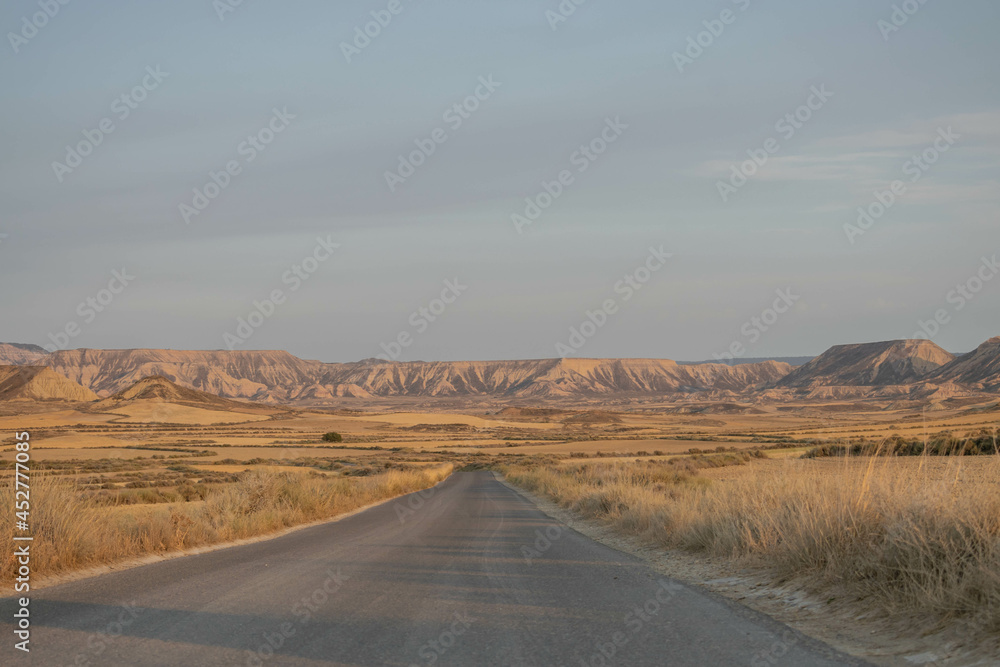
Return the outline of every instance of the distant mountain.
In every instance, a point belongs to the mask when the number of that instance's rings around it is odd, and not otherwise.
[[[802,389],[824,386],[873,387],[914,383],[923,379],[941,367],[953,361],[955,357],[932,342],[924,340],[899,340],[882,342],[834,346],[813,360],[795,369],[777,382],[778,387]]]
[[[44,348],[34,345],[29,344],[7,343],[0,343],[0,365],[25,365],[34,363],[46,355],[47,353]]]
[[[7,401],[15,400],[72,401],[79,402],[96,400],[98,397],[90,390],[45,367],[37,366],[0,366],[0,400]]]
[[[671,360],[629,359],[549,359],[545,360],[474,362],[422,362],[367,364],[325,364],[325,374],[318,380],[321,385],[348,384],[361,387],[376,396],[462,396],[481,395],[523,397],[559,397],[622,394],[658,394],[720,390],[737,392],[774,382],[792,369],[786,364],[771,362],[732,367],[723,364],[681,365]]]
[[[313,383],[320,362],[307,362],[282,351],[182,351],[149,349],[127,350],[105,350],[80,349],[54,352],[43,362],[57,372],[91,389],[101,396],[110,396],[127,388],[149,376],[161,376],[174,383],[218,396],[263,401],[293,400],[302,389]]]
[[[773,361],[781,363],[786,363],[794,367],[803,365],[814,359],[814,356],[794,356],[792,357],[739,357],[732,359],[677,362],[682,365],[697,365],[709,363],[718,363],[735,366],[739,365],[761,363],[769,361]]]
[[[785,390],[806,391],[818,399],[865,395],[908,395],[917,387],[921,393],[1000,390],[1000,336],[958,359],[930,341],[906,340],[836,346],[797,367],[782,360],[739,360],[746,363],[682,363],[658,359],[559,359],[452,362],[389,362],[376,359],[333,364],[300,359],[284,351],[184,351],[149,349],[61,351],[29,361],[36,375],[42,363],[70,383],[57,388],[51,375],[40,376],[39,385],[52,384],[52,389],[38,390],[38,395],[73,395],[79,400],[94,400],[83,388],[112,401],[152,398],[203,405],[211,397],[280,404],[321,404],[340,398],[467,398],[471,397],[536,399],[701,396],[712,401],[750,395],[781,400]],[[0,349],[13,358],[31,360],[40,348],[7,344]],[[204,394],[185,394],[190,389]]]
[[[335,397],[463,397],[470,396],[549,397],[622,394],[655,394],[714,391],[738,392],[775,382],[792,369],[789,365],[773,361],[737,366],[721,364],[681,365],[669,360],[557,359],[520,361],[463,362],[388,362],[373,360],[339,365],[302,360],[286,352],[272,351],[73,350],[56,352],[44,360],[51,369],[108,397],[151,375],[159,375],[179,385],[229,398],[271,402],[318,402]]]
[[[985,389],[992,390],[1000,389],[1000,336],[987,340],[974,351],[961,356],[933,372],[927,379],[932,382],[950,382],[968,385],[978,385]]]

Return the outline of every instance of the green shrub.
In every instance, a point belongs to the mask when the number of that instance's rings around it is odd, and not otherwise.
[[[919,456],[924,455],[941,456],[995,455],[1000,453],[995,436],[991,431],[981,430],[979,433],[960,438],[946,431],[932,435],[925,440],[920,438],[904,438],[895,434],[890,436],[879,442],[864,440],[850,444],[826,444],[815,447],[803,454],[803,458],[850,456]]]
[[[344,441],[342,435],[336,432],[327,432],[322,437],[323,442],[335,442],[339,443]]]

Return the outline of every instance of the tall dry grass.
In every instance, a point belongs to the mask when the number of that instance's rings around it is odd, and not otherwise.
[[[1000,629],[1000,457],[918,459],[889,458],[773,461],[751,465],[718,481],[700,478],[695,470],[683,475],[649,463],[601,463],[532,469],[512,467],[505,471],[510,482],[547,497],[561,505],[662,546],[735,559],[770,569],[779,579],[797,579],[816,591],[838,590],[878,604],[885,612],[915,612],[934,619],[961,616],[985,632]]]
[[[306,522],[330,518],[379,501],[432,486],[451,474],[451,464],[416,470],[392,470],[369,477],[331,478],[262,471],[245,473],[239,481],[216,490],[203,502],[148,506],[109,507],[90,499],[72,484],[55,477],[35,477],[31,489],[31,566],[33,576],[49,575],[136,557],[263,535]],[[0,580],[10,580],[14,569],[14,510],[10,492],[4,494],[7,501],[0,506],[0,562],[4,564]]]

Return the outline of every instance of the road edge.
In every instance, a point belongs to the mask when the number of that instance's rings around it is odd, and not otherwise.
[[[379,506],[409,495],[436,488],[451,479],[457,470],[453,469],[446,477],[434,485],[394,496],[327,518],[291,526],[278,531],[238,540],[206,545],[185,550],[176,550],[133,558],[108,564],[57,574],[44,576],[32,581],[32,590],[40,590],[63,584],[75,582],[166,561],[218,551],[231,548],[273,540],[304,529],[338,522]],[[0,600],[13,598],[17,595],[0,595]]]
[[[932,667],[971,667],[989,664],[997,658],[988,652],[960,651],[953,652],[934,643],[935,634],[923,634],[918,637],[905,634],[906,624],[877,624],[868,634],[859,630],[860,624],[869,619],[847,604],[832,609],[823,601],[806,594],[789,582],[777,582],[765,573],[725,560],[651,546],[636,538],[621,534],[610,527],[588,519],[507,481],[501,473],[492,471],[496,480],[534,505],[541,512],[598,543],[639,559],[658,572],[709,595],[742,606],[787,626],[808,638],[817,641],[849,656],[882,667],[912,667],[917,664]]]

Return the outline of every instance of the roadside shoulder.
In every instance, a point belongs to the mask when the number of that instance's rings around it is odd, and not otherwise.
[[[859,608],[849,596],[837,596],[824,600],[808,593],[794,581],[778,582],[765,571],[739,562],[653,546],[635,538],[622,535],[609,526],[583,518],[573,512],[507,481],[500,473],[494,472],[495,479],[533,503],[540,511],[601,544],[639,558],[661,573],[689,585],[697,587],[760,612],[836,649],[884,667],[975,667],[1000,664],[998,653],[972,653],[956,650],[954,640],[945,633],[919,633],[912,624],[896,619],[880,618]]]
[[[376,507],[397,500],[410,494],[436,488],[452,479],[454,471],[432,486],[385,498],[334,516],[291,526],[278,531],[236,540],[204,545],[187,549],[149,554],[106,564],[39,577],[32,585],[32,590],[40,590],[58,585],[82,580],[178,558],[197,555],[277,539],[292,533],[317,526],[339,522]],[[17,597],[13,596],[0,596],[0,599]]]

